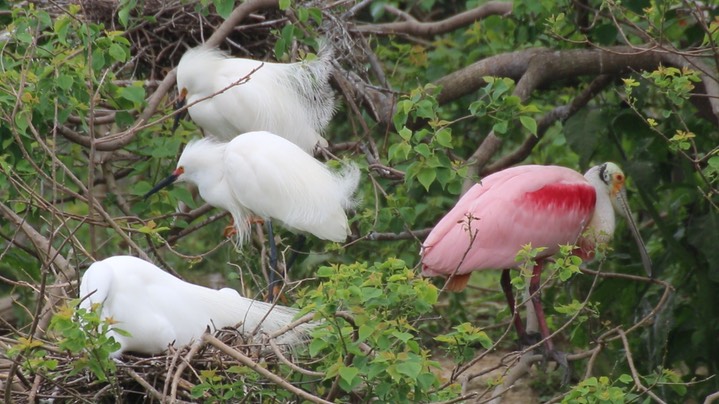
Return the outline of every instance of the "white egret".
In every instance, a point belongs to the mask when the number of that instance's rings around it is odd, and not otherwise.
[[[350,233],[347,217],[345,211],[355,204],[353,196],[359,181],[359,169],[353,164],[348,164],[340,171],[334,172],[292,142],[268,132],[248,132],[227,143],[208,138],[191,141],[185,148],[173,173],[159,183],[144,196],[146,198],[175,181],[184,181],[197,185],[201,197],[209,204],[229,211],[233,217],[239,246],[243,244],[249,234],[251,214],[266,220],[270,245],[270,261],[274,274],[277,270],[277,253],[274,241],[271,220],[276,220],[292,231],[309,233],[321,239],[339,242],[344,241]]]
[[[253,131],[269,131],[290,141],[311,155],[319,142],[323,147],[327,143],[320,135],[334,113],[334,97],[328,81],[331,74],[332,47],[326,44],[316,59],[295,63],[272,63],[240,58],[231,58],[218,49],[202,46],[188,50],[182,57],[177,67],[177,86],[181,99],[189,104],[207,98],[189,107],[189,113],[194,122],[212,136],[228,141],[241,134]]]
[[[240,296],[238,292],[229,288],[215,290],[183,281],[140,258],[129,256],[114,256],[92,264],[85,273],[80,284],[81,307],[89,311],[93,304],[100,304],[100,318],[112,318],[112,328],[126,331],[130,335],[123,335],[111,329],[109,333],[122,347],[111,355],[115,357],[129,351],[156,355],[166,350],[169,345],[182,346],[200,338],[209,325],[212,329],[235,327],[244,334],[252,333],[257,327],[267,333],[271,333],[291,323],[299,311],[294,309],[262,302]],[[293,346],[304,341],[313,324],[303,324],[279,337],[277,342]]]

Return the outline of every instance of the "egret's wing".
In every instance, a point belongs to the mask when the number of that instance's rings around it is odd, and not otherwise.
[[[225,157],[226,177],[234,196],[239,202],[257,215],[275,219],[294,229],[311,233],[322,238],[343,242],[347,235],[347,220],[343,207],[346,203],[348,191],[354,191],[346,186],[340,174],[334,173],[321,163],[287,140],[265,132],[252,132],[234,139],[228,146]]]

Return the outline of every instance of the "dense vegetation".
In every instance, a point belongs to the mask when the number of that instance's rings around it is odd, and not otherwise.
[[[285,401],[297,393],[286,386],[294,383],[313,401],[439,401],[461,396],[482,401],[490,398],[495,385],[510,384],[522,374],[501,372],[479,387],[468,387],[491,349],[508,355],[500,370],[521,369],[526,360],[545,366],[531,351],[509,354],[517,349],[495,270],[475,274],[466,293],[442,292],[442,280],[421,279],[417,265],[421,240],[468,186],[487,175],[515,164],[556,164],[582,171],[603,161],[616,161],[629,177],[629,198],[654,264],[655,279],[644,278],[638,251],[621,219],[611,249],[581,270],[574,259],[563,257],[547,275],[542,296],[552,331],[564,327],[554,340],[570,357],[574,375],[569,385],[561,385],[556,371],[534,376],[540,398],[598,402],[699,400],[718,390],[719,280],[719,7],[710,2],[631,0],[412,1],[312,2],[252,0],[236,5],[229,0],[29,2],[18,5],[0,0],[0,173],[0,328],[0,384],[5,402],[56,396],[72,401],[172,396],[187,401]],[[162,198],[141,199],[155,182],[173,170],[182,145],[200,133],[190,120],[172,135],[175,66],[186,47],[207,41],[240,57],[287,62],[313,56],[322,40],[332,42],[337,56],[332,84],[341,101],[326,134],[332,154],[356,162],[362,169],[359,205],[350,217],[354,235],[343,245],[309,239],[291,273],[286,298],[325,323],[293,361],[309,371],[301,372],[284,362],[264,364],[282,383],[233,360],[216,343],[184,365],[129,356],[120,365],[106,359],[114,344],[96,331],[108,325],[92,313],[74,311],[78,278],[92,261],[123,253],[140,256],[203,285],[217,278],[251,297],[260,297],[267,284],[266,242],[260,226],[249,244],[240,249],[221,236],[228,215],[205,206],[181,185],[162,192]],[[282,231],[278,239],[287,257],[295,236]],[[188,213],[176,213],[179,201],[192,208]],[[454,371],[439,373],[447,362],[454,360]]]

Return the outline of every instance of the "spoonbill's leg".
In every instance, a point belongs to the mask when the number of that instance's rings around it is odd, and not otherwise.
[[[564,373],[562,383],[567,385],[571,376],[571,371],[567,359],[566,354],[555,350],[550,335],[541,303],[541,296],[538,292],[541,281],[541,274],[543,267],[543,260],[539,260],[534,267],[529,287],[529,291],[534,309],[537,319],[540,333],[545,345],[546,352],[545,354],[555,360],[559,366],[563,368]]]
[[[526,338],[526,331],[519,314],[515,306],[515,301],[511,283],[510,270],[508,269],[503,269],[501,277],[501,286],[509,306],[510,314],[512,314],[514,326],[517,332],[520,341],[524,341]]]

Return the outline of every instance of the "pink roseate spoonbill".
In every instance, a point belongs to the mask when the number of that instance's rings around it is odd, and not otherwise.
[[[645,269],[651,277],[651,263],[626,202],[625,176],[619,167],[612,162],[590,168],[585,175],[564,167],[531,165],[513,167],[488,176],[469,190],[449,213],[440,220],[423,243],[421,254],[423,274],[431,276],[450,276],[446,289],[454,291],[462,290],[466,286],[472,271],[491,269],[503,269],[501,284],[510,307],[515,327],[522,340],[527,336],[515,307],[509,269],[519,265],[514,259],[524,245],[546,248],[536,259],[529,287],[539,324],[540,331],[548,351],[553,353],[553,348],[537,291],[540,283],[540,276],[545,260],[558,252],[560,245],[578,245],[575,254],[585,259],[592,258],[596,245],[611,241],[615,228],[614,209],[626,218],[638,244]]]
[[[248,335],[258,329],[270,334],[291,323],[299,310],[277,305],[273,305],[240,296],[238,292],[229,288],[215,290],[183,281],[148,262],[132,256],[113,256],[92,264],[83,276],[80,285],[80,307],[90,311],[94,305],[100,305],[100,316],[104,319],[111,319],[112,327],[108,334],[120,343],[120,349],[110,355],[117,358],[121,353],[130,351],[148,354],[157,354],[166,350],[169,345],[182,346],[199,339],[209,326],[213,330],[228,327],[236,328],[242,333]],[[313,324],[303,324],[278,338],[279,343],[291,346],[304,341]],[[113,329],[125,330],[129,335],[117,332]]]
[[[273,63],[241,58],[231,58],[218,49],[201,46],[188,50],[182,57],[177,67],[177,86],[179,94],[179,107],[185,102],[190,105],[189,114],[193,121],[210,135],[226,142],[241,134],[253,131],[266,131],[285,138],[311,155],[317,145],[327,146],[321,134],[335,112],[334,98],[329,81],[332,70],[333,47],[328,43],[323,45],[316,59],[293,63]],[[174,127],[180,122],[178,117]]]
[[[272,220],[276,220],[292,231],[309,233],[321,239],[339,242],[345,241],[350,231],[345,211],[356,204],[353,196],[358,185],[360,172],[354,164],[346,164],[341,171],[332,171],[325,165],[288,140],[268,132],[249,132],[226,143],[221,143],[211,138],[205,138],[191,141],[185,148],[173,173],[159,183],[144,196],[146,198],[175,181],[186,181],[197,186],[201,197],[210,205],[229,211],[233,218],[239,246],[243,244],[249,234],[251,215],[258,216],[266,221],[270,251],[271,275],[277,271],[277,251],[274,242]]]

